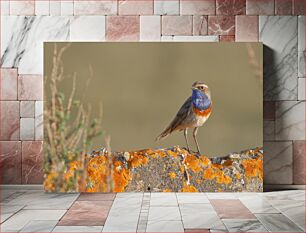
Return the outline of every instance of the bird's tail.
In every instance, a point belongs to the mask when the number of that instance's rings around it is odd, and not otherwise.
[[[158,141],[163,139],[167,137],[171,132],[171,128],[169,127],[167,128],[157,137],[156,137],[155,141]]]

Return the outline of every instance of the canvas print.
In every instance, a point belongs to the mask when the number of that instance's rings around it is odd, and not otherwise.
[[[178,42],[150,43],[127,43],[44,42],[44,156],[45,190],[49,192],[244,192],[257,192],[263,189],[263,114],[262,43],[212,43],[204,42],[190,43]]]

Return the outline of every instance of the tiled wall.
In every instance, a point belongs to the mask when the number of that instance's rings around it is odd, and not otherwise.
[[[9,1],[1,0],[1,50],[2,62],[0,90],[0,146],[2,179],[2,183],[17,184],[42,183],[42,142],[43,138],[42,115],[43,96],[42,89],[42,41],[210,41],[219,42],[228,41],[251,42],[261,41],[265,44],[264,59],[264,127],[265,149],[265,184],[304,184],[305,120],[305,66],[304,61],[305,51],[305,31],[304,0],[107,0],[94,1],[74,0],[47,0]]]

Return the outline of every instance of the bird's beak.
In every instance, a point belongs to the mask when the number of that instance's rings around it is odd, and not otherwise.
[[[190,88],[193,90],[194,90],[198,89],[195,87]]]

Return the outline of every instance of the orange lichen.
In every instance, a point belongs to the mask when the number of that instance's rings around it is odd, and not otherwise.
[[[204,172],[203,177],[204,179],[211,180],[215,178],[215,176],[214,172],[212,168],[207,168]]]
[[[131,179],[130,170],[126,168],[122,168],[118,169],[114,169],[113,177],[114,181],[114,187],[113,192],[123,192],[125,188],[128,184]]]
[[[171,179],[175,179],[176,178],[176,174],[173,172],[171,172],[170,171],[169,176]]]
[[[258,176],[262,181],[263,177],[263,162],[261,158],[263,156],[260,156],[256,159],[246,159],[242,161],[242,164],[245,170],[245,174],[248,179],[249,179],[253,177],[257,177]]]
[[[171,150],[167,150],[167,153],[171,156],[176,158],[176,157],[179,155]]]
[[[201,165],[203,166],[207,166],[211,164],[211,163],[210,159],[203,155],[200,156]]]
[[[222,169],[223,167],[223,165],[219,164],[213,164],[211,165],[213,168]]]
[[[239,173],[237,173],[235,174],[237,179],[241,179],[241,174]]]
[[[170,189],[164,189],[163,192],[172,192],[172,190]]]
[[[190,154],[188,155],[187,155],[184,161],[184,162],[187,166],[187,168],[192,170],[192,171],[196,172],[196,173],[201,171],[202,169],[200,165],[201,164],[200,161],[195,155]]]
[[[203,176],[204,179],[211,180],[215,178],[216,178],[216,182],[220,184],[228,184],[232,182],[232,181],[231,177],[225,175],[223,171],[221,169],[217,168],[209,168],[205,170]]]
[[[139,154],[136,152],[132,152],[130,156],[129,162],[128,160],[130,166],[133,168],[140,167],[138,166],[146,165],[148,162],[148,157],[139,153]]]
[[[218,176],[217,177],[216,182],[220,184],[226,184],[226,185],[232,182],[232,178],[223,174],[222,174]]]
[[[184,181],[184,186],[181,191],[182,192],[198,192],[198,191],[194,186],[190,185],[189,185],[185,182]]]

